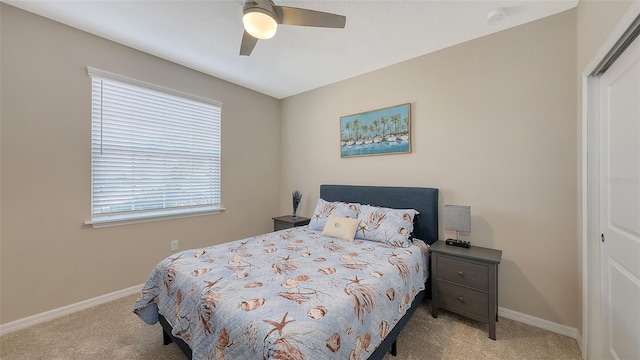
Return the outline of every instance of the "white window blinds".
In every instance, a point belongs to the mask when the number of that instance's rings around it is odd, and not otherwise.
[[[89,67],[92,83],[92,224],[105,218],[118,218],[160,216],[220,210],[221,191],[220,187],[221,115],[221,106],[151,85],[121,78]]]

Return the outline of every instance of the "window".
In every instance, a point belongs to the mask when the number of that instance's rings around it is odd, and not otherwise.
[[[188,95],[92,68],[87,69],[92,78],[92,186],[91,221],[85,222],[97,227],[160,219],[221,212],[220,166],[221,134],[221,104]]]

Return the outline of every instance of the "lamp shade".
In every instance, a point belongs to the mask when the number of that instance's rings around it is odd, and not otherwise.
[[[452,230],[466,232],[470,232],[471,227],[470,218],[470,206],[458,205],[444,205],[444,216],[445,230]]]
[[[259,9],[252,9],[249,11],[245,12],[242,19],[245,30],[253,37],[259,39],[269,39],[273,37],[277,30],[277,23],[273,16],[266,11]]]

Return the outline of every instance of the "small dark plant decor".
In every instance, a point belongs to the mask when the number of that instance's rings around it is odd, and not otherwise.
[[[302,197],[302,193],[297,190],[292,193],[293,209],[293,218],[297,218],[297,211],[300,201]]]

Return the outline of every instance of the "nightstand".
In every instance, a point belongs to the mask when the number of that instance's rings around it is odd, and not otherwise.
[[[441,239],[429,247],[431,255],[432,299],[432,317],[437,318],[439,308],[445,309],[463,316],[489,324],[489,338],[496,340],[496,329],[498,302],[498,266],[501,260],[502,251],[475,246],[464,248],[447,245]]]
[[[309,224],[310,220],[309,218],[301,217],[297,217],[295,218],[290,215],[278,217],[273,218],[274,224],[274,231],[276,231],[285,229],[299,226],[303,226]]]

